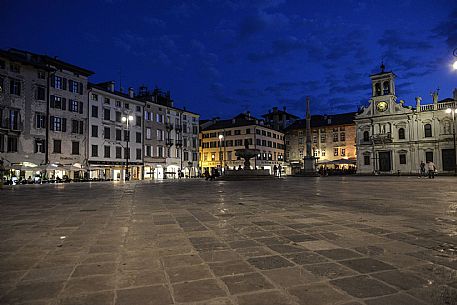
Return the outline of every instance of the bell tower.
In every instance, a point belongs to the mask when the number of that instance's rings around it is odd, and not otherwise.
[[[396,75],[390,71],[385,71],[385,67],[383,63],[380,65],[381,71],[377,73],[370,76],[372,83],[372,98],[373,108],[376,114],[391,113],[394,108],[396,100],[395,89],[395,79]]]

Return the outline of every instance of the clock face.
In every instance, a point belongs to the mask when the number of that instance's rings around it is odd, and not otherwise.
[[[379,102],[378,102],[376,106],[378,111],[383,112],[387,110],[388,106],[387,102],[383,101]]]

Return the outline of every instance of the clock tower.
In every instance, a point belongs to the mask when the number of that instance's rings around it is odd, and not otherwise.
[[[378,115],[392,113],[396,103],[395,86],[394,81],[396,76],[393,72],[389,71],[385,71],[385,67],[384,64],[380,64],[381,72],[370,76],[372,83],[372,96],[371,100],[373,112],[374,115]]]

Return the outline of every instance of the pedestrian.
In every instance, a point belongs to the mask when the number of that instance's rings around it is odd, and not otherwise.
[[[178,179],[181,179],[182,175],[181,177],[181,173],[182,173],[180,169],[178,169]]]
[[[204,173],[205,179],[206,181],[210,179],[210,174],[208,169],[206,169]]]
[[[427,162],[428,174],[428,178],[430,179],[434,179],[435,175],[436,167],[434,163],[432,162],[434,161],[429,161]]]
[[[275,164],[273,168],[274,176],[277,176],[277,171],[278,169],[276,165]]]
[[[279,163],[278,170],[278,176],[281,177],[281,173],[282,167]]]
[[[213,167],[211,170],[210,181],[215,180],[216,174],[215,170]]]
[[[423,177],[425,177],[425,163],[422,161],[421,160],[420,167],[420,178]]]

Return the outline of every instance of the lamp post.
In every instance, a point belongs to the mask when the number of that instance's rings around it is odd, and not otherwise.
[[[446,113],[451,114],[452,120],[452,127],[453,137],[454,155],[454,175],[457,175],[457,160],[456,151],[457,153],[456,144],[456,139],[455,120],[455,115],[457,112],[457,108],[454,104],[454,106],[446,109]]]
[[[128,169],[129,153],[130,155],[129,148],[130,133],[129,126],[130,126],[129,122],[133,120],[133,116],[129,115],[127,116],[122,116],[122,122],[125,122],[126,124],[127,133],[126,142],[126,149],[125,153],[126,163],[125,177],[124,180],[127,181],[129,180],[129,171]]]
[[[220,134],[219,137],[219,156],[220,162],[221,171],[222,173],[223,164],[222,166],[222,162],[223,156],[221,159],[222,153],[222,140],[224,139],[224,135]]]

